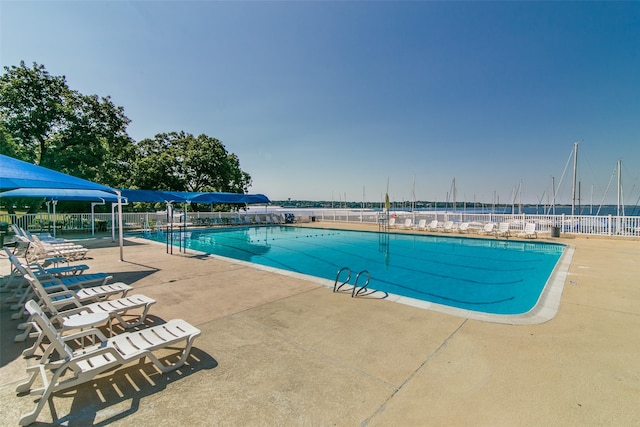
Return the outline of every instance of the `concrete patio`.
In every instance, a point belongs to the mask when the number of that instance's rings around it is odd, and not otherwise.
[[[335,294],[322,284],[193,253],[168,255],[164,245],[127,237],[123,262],[118,260],[119,248],[107,237],[81,240],[91,250],[85,263],[94,271],[113,273],[114,280],[130,283],[136,292],[157,299],[147,323],[182,317],[202,330],[186,366],[161,376],[150,363],[128,365],[79,387],[55,395],[34,426],[52,424],[52,410],[59,424],[70,426],[110,425],[117,426],[491,426],[587,425],[640,426],[640,240],[588,239],[553,239],[573,246],[575,251],[557,315],[545,324],[515,326],[473,320],[384,300],[351,298],[346,294]],[[28,343],[13,343],[17,323],[3,302],[1,316],[0,425],[16,426],[21,415],[33,409],[35,396],[16,396],[15,388],[30,363],[19,355]],[[315,223],[314,226],[358,228],[352,224]],[[0,274],[8,273],[8,261],[1,259]]]

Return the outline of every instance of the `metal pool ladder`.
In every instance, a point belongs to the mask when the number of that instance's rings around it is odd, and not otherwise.
[[[371,278],[370,274],[367,270],[363,270],[356,274],[355,282],[352,288],[351,295],[353,297],[366,293]],[[349,284],[351,277],[352,270],[348,267],[343,267],[339,270],[338,270],[334,284],[333,292],[337,292],[345,285]],[[347,278],[339,286],[338,283],[340,276],[343,272],[347,272]],[[358,283],[362,275],[366,275],[367,278],[363,286],[358,287]]]

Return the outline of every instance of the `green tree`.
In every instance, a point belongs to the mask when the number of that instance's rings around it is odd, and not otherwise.
[[[42,65],[35,63],[29,68],[22,61],[19,66],[4,67],[6,72],[0,77],[0,117],[2,127],[0,131],[0,152],[53,169],[112,186],[125,186],[129,177],[127,172],[134,147],[133,142],[126,132],[126,128],[130,121],[124,114],[124,108],[115,106],[109,97],[99,97],[95,95],[84,95],[69,88],[65,76],[51,76]],[[6,131],[10,139],[2,137],[2,130]]]
[[[221,141],[203,134],[196,137],[183,131],[159,134],[152,139],[144,139],[136,144],[136,156],[138,160],[134,168],[133,181],[138,188],[198,192],[215,191],[241,193],[247,192],[251,184],[251,178],[249,174],[241,170],[238,157],[232,153],[228,153]]]
[[[0,120],[0,153],[14,158],[22,159],[26,159],[26,156],[21,152],[20,147],[15,141],[11,135],[6,129],[3,122]]]

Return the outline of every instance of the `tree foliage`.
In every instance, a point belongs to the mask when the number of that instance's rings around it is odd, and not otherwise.
[[[184,131],[159,134],[152,139],[145,139],[136,144],[129,136],[126,129],[131,121],[125,116],[123,107],[116,106],[109,97],[82,94],[69,88],[65,76],[51,76],[42,64],[33,63],[30,68],[22,61],[19,66],[4,67],[5,72],[0,78],[0,153],[112,187],[186,191],[217,191],[245,193],[251,184],[251,176],[240,169],[239,159],[235,154],[229,153],[220,141],[206,135],[195,136]]]
[[[221,141],[203,134],[196,137],[191,134],[183,132],[159,133],[152,139],[145,139],[136,144],[136,156],[139,160],[136,165],[133,180],[137,187],[147,189],[151,188],[165,190],[202,192],[207,191],[216,191],[242,193],[246,192],[251,184],[251,178],[249,174],[241,170],[238,157],[232,153],[228,153]]]
[[[19,66],[5,67],[5,72],[0,78],[0,116],[3,128],[11,138],[9,142],[0,139],[2,153],[60,171],[108,185],[120,185],[127,176],[122,174],[127,168],[133,149],[133,142],[125,131],[130,120],[124,115],[124,109],[113,104],[109,97],[99,97],[95,95],[84,95],[69,88],[65,76],[51,76],[42,65],[34,64],[29,68],[22,61]]]

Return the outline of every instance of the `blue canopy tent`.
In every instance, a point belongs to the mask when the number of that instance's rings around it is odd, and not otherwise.
[[[209,192],[207,193],[185,193],[187,194],[186,198],[192,203],[206,203],[210,204],[214,203],[233,204],[264,203],[270,203],[270,200],[265,196],[261,194],[247,194],[237,193],[215,192]]]
[[[61,189],[98,190],[114,193],[116,190],[112,188],[39,166],[3,155],[0,155],[0,190],[7,190],[20,188]]]
[[[168,191],[146,190],[139,190],[121,189],[122,197],[126,198],[129,202],[155,202],[178,203],[201,203],[210,204],[215,203],[234,204],[257,203],[270,203],[270,201],[265,195],[259,194],[230,193],[226,192],[186,192]]]
[[[122,224],[122,203],[120,190],[114,189],[109,187],[39,166],[0,154],[0,190],[33,189],[33,193],[40,193],[39,197],[47,197],[50,192],[54,189],[71,190],[75,191],[79,190],[100,191],[115,195],[118,206],[118,215],[120,224]],[[120,260],[123,260],[123,236],[122,225],[119,230]],[[0,197],[7,197],[4,193],[0,193]]]
[[[100,190],[90,190],[47,188],[18,188],[20,189],[11,190],[0,193],[0,197],[32,197],[45,198],[51,200],[67,200],[90,201],[99,201],[101,200],[115,202],[117,201],[117,195],[115,194]]]
[[[180,196],[177,192],[174,193],[166,191],[152,190],[126,189],[121,189],[122,197],[126,198],[130,202],[163,202],[167,203],[182,202],[186,202],[185,198]]]

